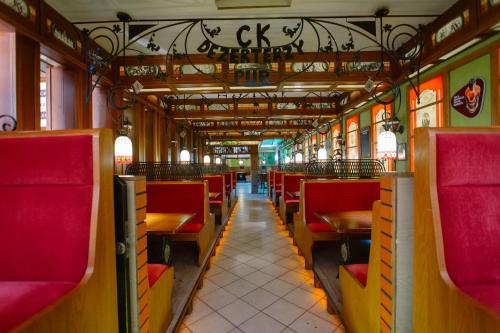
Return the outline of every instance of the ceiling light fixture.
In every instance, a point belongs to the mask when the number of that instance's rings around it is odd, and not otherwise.
[[[171,92],[171,89],[169,88],[143,88],[139,91],[142,93],[147,92]]]
[[[219,10],[228,9],[254,8],[271,7],[291,7],[291,0],[215,0],[215,5]]]
[[[331,85],[286,85],[282,88],[287,89],[327,89],[331,87]]]
[[[363,88],[366,86],[363,84],[339,84],[341,85],[337,85],[336,88],[343,89],[358,89]]]
[[[439,60],[446,60],[461,52],[466,49],[475,44],[481,40],[480,38],[474,38],[468,42],[458,47],[439,58]]]
[[[204,87],[177,87],[176,89],[179,91],[220,91],[224,90],[224,87],[216,86],[208,86]]]
[[[419,72],[422,73],[434,66],[434,64],[430,63],[432,64],[428,64],[421,68]],[[417,71],[413,72],[413,73],[409,75],[409,78],[412,78],[417,75]]]
[[[230,90],[273,90],[279,88],[276,86],[229,86]]]

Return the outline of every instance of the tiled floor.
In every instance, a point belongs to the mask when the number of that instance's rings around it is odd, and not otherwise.
[[[304,269],[304,258],[297,256],[297,248],[293,246],[285,227],[279,222],[279,218],[272,205],[265,195],[253,195],[249,193],[250,189],[249,184],[238,184],[239,201],[212,263],[212,267],[205,276],[203,288],[197,292],[193,306],[193,312],[185,318],[179,333],[217,333],[232,332],[259,333],[316,333],[344,332],[339,317],[327,313],[325,296],[322,290],[313,287],[313,273]]]

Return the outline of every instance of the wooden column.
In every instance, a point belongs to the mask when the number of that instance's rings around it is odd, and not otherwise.
[[[16,34],[16,101],[17,109],[16,116],[18,124],[18,130],[40,130],[40,44],[33,40],[22,35]]]

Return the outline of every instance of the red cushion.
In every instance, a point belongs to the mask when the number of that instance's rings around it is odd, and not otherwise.
[[[353,264],[349,265],[345,265],[344,268],[355,278],[365,287],[367,282],[368,266],[368,264]]]
[[[9,281],[56,281],[79,282],[87,269],[93,192],[93,151],[91,135],[75,135],[71,136],[29,137],[12,139],[0,138],[0,151],[5,158],[0,165],[0,280]]]
[[[195,213],[196,215],[189,223],[204,223],[205,209],[204,211],[205,199],[205,187],[203,183],[199,182],[173,182],[163,183],[147,182],[147,212],[155,213],[178,213],[191,214]]]
[[[232,183],[232,174],[230,173],[224,173],[224,182],[226,187],[226,191],[231,191]]]
[[[292,203],[299,203],[300,201],[300,199],[285,199],[285,203],[287,204]]]
[[[221,200],[211,200],[209,201],[210,205],[221,205],[223,201]]]
[[[436,136],[436,165],[439,207],[441,216],[441,225],[446,265],[449,276],[460,289],[464,290],[472,286],[500,285],[500,209],[500,175],[499,171],[500,159],[500,134],[447,134],[443,133]]]
[[[205,224],[189,222],[185,224],[177,231],[180,233],[199,233],[203,227],[204,225]]]
[[[305,209],[305,219],[306,223],[323,223],[314,213],[323,213],[339,211],[364,210],[371,210],[374,201],[380,198],[380,181],[358,181],[360,180],[348,181],[333,180],[331,181],[325,181],[317,182],[313,181],[305,183],[303,197]]]
[[[63,282],[56,282],[10,281],[0,281],[0,332],[8,332],[48,306],[52,304],[67,293],[77,285],[75,283]]]
[[[310,223],[306,224],[310,231],[315,232],[332,232],[333,230],[329,224],[322,222],[318,222],[320,223]]]
[[[488,285],[466,286],[462,287],[463,291],[468,294],[475,299],[480,303],[494,310],[498,314],[500,314],[500,284],[493,285]]]
[[[148,275],[149,287],[152,288],[157,281],[161,276],[169,267],[168,265],[158,264],[148,264]]]
[[[286,200],[294,200],[297,198],[290,196],[289,196],[287,192],[299,192],[300,190],[300,182],[303,178],[304,180],[304,175],[290,174],[284,174],[283,177],[282,192],[283,190],[285,202],[289,202]]]
[[[208,184],[209,192],[216,192],[223,193],[225,188],[224,181],[224,176],[222,175],[213,175],[209,176],[205,176],[204,179],[208,181]]]

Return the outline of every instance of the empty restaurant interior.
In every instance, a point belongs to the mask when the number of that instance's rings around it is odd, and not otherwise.
[[[176,0],[126,1],[0,0],[0,332],[242,333],[500,332],[500,4],[499,0],[351,0]]]

